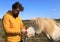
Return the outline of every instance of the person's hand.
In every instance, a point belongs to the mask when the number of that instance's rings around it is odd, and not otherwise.
[[[24,29],[21,29],[21,32],[25,34],[27,33],[26,29],[22,28]]]
[[[29,37],[32,35],[28,33],[26,29],[22,28],[24,29],[21,29],[21,31],[25,36],[29,38]]]

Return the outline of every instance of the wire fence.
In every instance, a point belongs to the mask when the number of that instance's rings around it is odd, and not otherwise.
[[[26,38],[26,40],[23,40],[23,42],[34,42],[35,41],[35,42],[40,40],[40,38]],[[35,41],[35,40],[37,40]]]
[[[23,35],[23,39],[22,37],[23,42],[46,42],[47,40],[44,36],[40,36],[42,37],[38,36],[40,37],[36,36],[29,38],[27,38],[27,37]]]

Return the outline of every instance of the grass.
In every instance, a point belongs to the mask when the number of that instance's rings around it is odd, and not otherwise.
[[[46,36],[42,33],[38,35],[34,35],[36,36],[29,38],[31,39],[27,39],[27,41],[28,42],[46,42],[47,39]],[[6,38],[5,33],[2,26],[2,21],[0,21],[0,42],[5,42],[5,36]],[[30,20],[27,20],[23,21],[23,22],[26,27],[29,27],[31,25],[31,21]],[[59,23],[60,23],[60,20],[55,20]],[[23,39],[24,40],[27,38],[24,38],[26,36],[23,36]],[[33,39],[32,40],[32,38],[33,38]]]

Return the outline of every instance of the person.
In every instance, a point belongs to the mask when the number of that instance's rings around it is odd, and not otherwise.
[[[7,36],[6,35],[7,39],[6,37],[6,42],[22,42],[21,36],[22,38],[21,34],[21,30],[23,33],[27,33],[26,32],[25,26],[24,26],[20,16],[19,17],[19,12],[23,11],[24,9],[22,5],[20,4],[22,3],[16,2],[12,5],[12,10],[9,10],[3,17],[2,19],[3,23],[2,21],[3,25],[3,28]]]

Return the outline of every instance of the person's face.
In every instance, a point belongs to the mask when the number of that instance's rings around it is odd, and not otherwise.
[[[15,9],[12,10],[14,14],[19,14],[20,10],[19,8]]]

